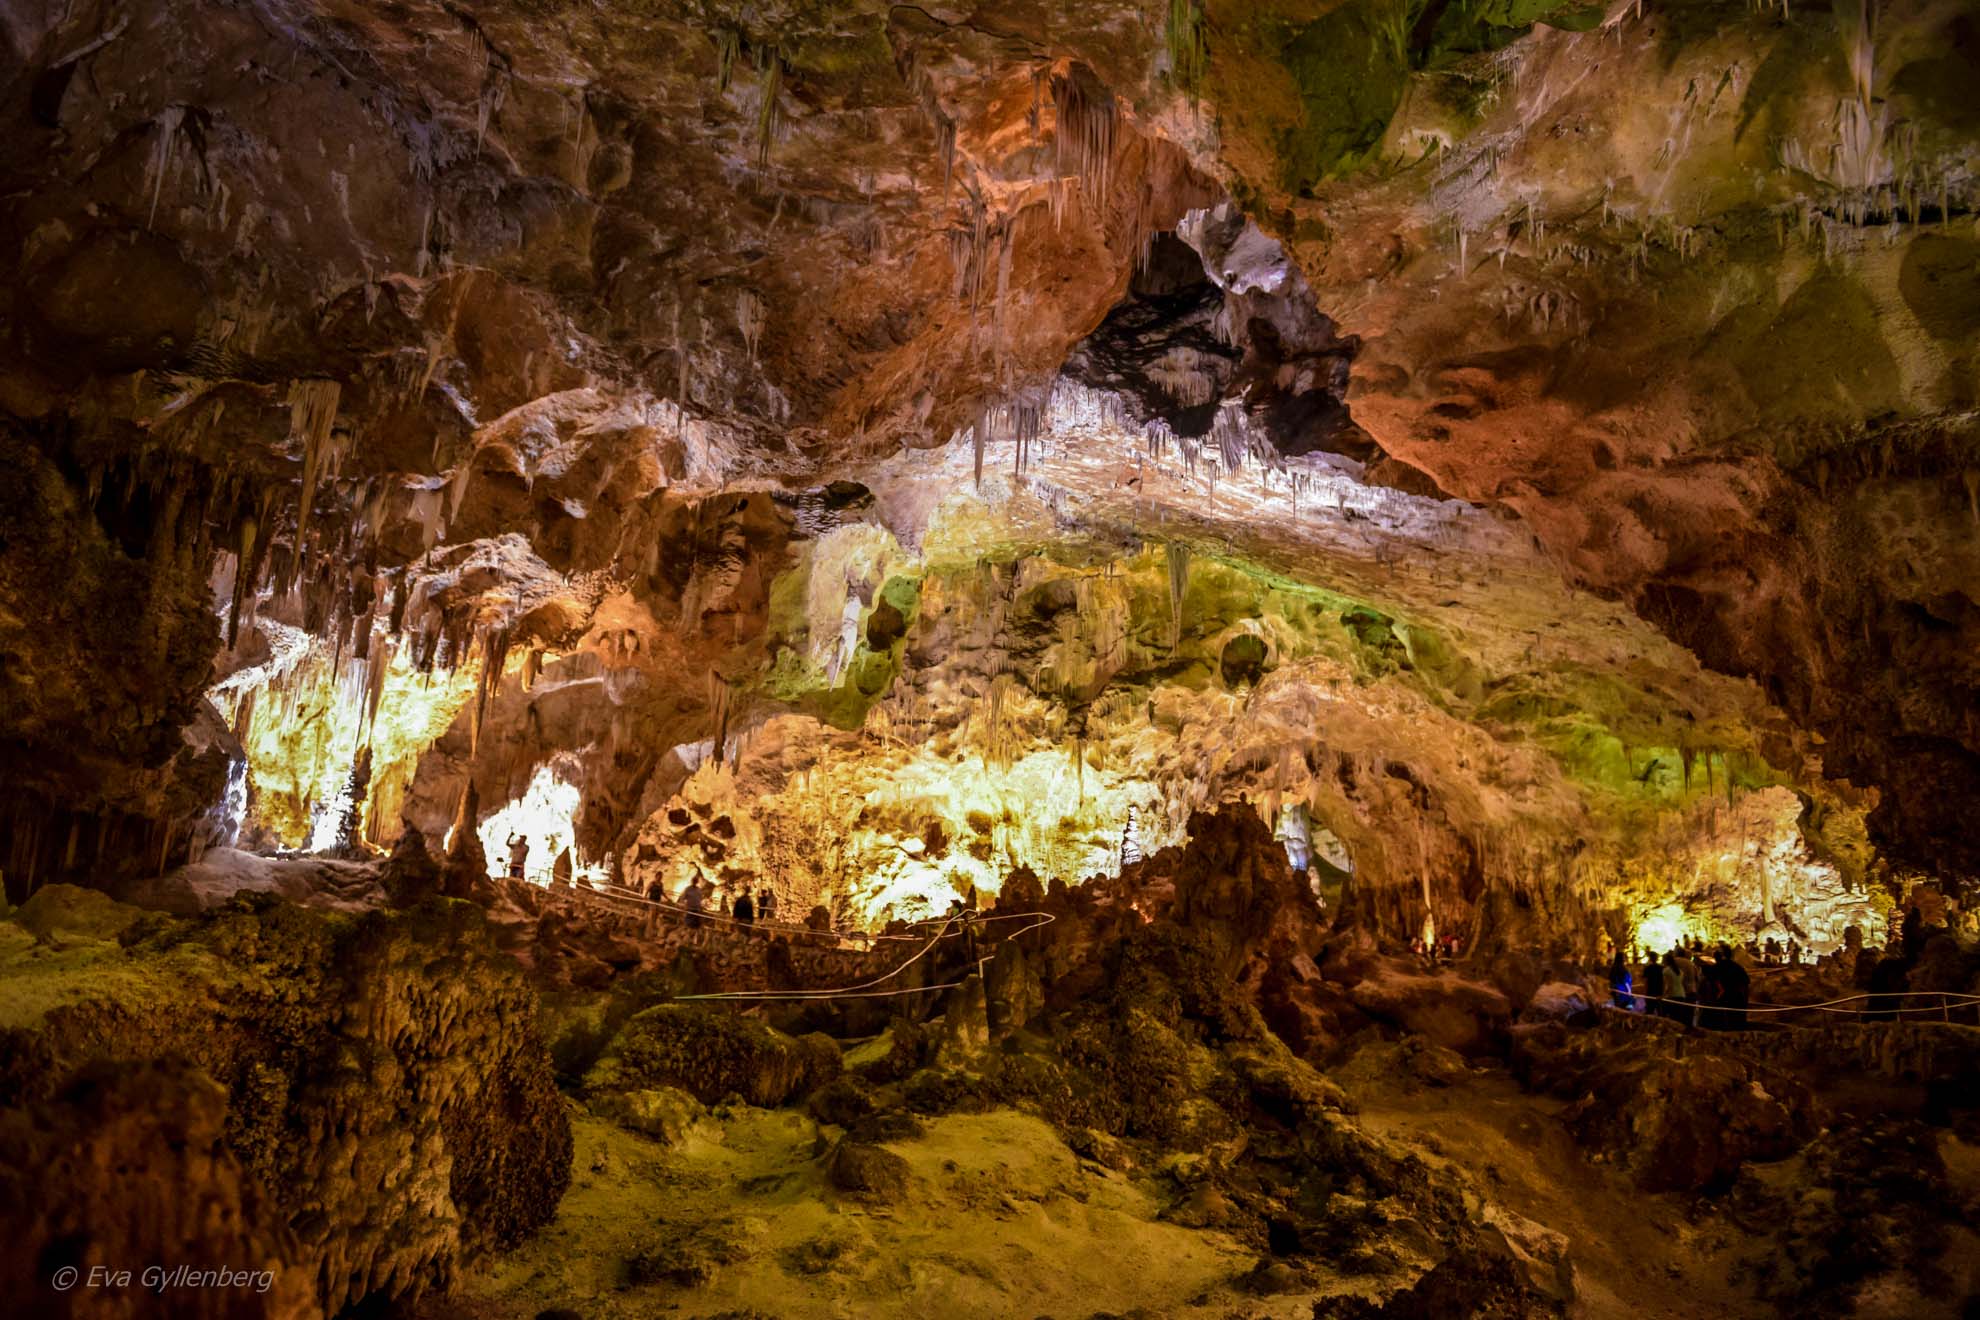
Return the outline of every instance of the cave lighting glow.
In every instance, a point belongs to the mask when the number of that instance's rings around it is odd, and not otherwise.
[[[885,782],[858,799],[852,818],[888,822],[876,827],[854,826],[847,830],[858,876],[849,887],[854,906],[871,922],[938,915],[973,885],[982,901],[997,893],[1012,870],[1029,865],[1046,882],[1058,877],[1073,885],[1090,875],[1118,872],[1120,843],[1131,805],[1136,811],[1140,847],[1146,853],[1179,840],[1162,825],[1165,815],[1159,790],[1150,783],[1090,769],[1076,775],[1064,751],[1039,748],[1006,765],[971,757],[958,762],[932,756],[916,757],[894,768]],[[975,832],[971,819],[992,821],[987,859],[955,846],[939,857],[928,857],[917,829],[932,817],[940,821],[951,840],[969,839]]]
[[[583,795],[575,780],[578,770],[574,758],[562,754],[537,767],[524,794],[481,819],[477,831],[492,873],[506,875],[510,835],[519,833],[530,841],[524,877],[539,886],[551,883],[556,858],[567,850],[571,855],[573,880],[603,881],[609,873],[604,865],[584,860],[577,847],[575,823]]]
[[[1703,924],[1693,919],[1678,902],[1670,901],[1639,910],[1633,924],[1633,941],[1642,952],[1662,954],[1695,937],[1704,938],[1710,936]]]

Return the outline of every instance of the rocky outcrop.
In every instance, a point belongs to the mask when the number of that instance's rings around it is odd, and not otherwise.
[[[1799,1158],[1785,1165],[1745,1171],[1735,1186],[1730,1200],[1741,1225],[1773,1247],[1758,1264],[1762,1292],[1786,1312],[1814,1308],[1837,1311],[1852,1307],[1923,1315],[1973,1281],[1973,1270],[1948,1255],[1953,1239],[1947,1228],[1961,1217],[1960,1199],[1949,1180],[1937,1132],[1896,1115],[1842,1118],[1814,1139]]]
[[[1521,1027],[1514,1032],[1514,1066],[1526,1084],[1575,1101],[1561,1116],[1581,1145],[1597,1158],[1620,1163],[1643,1188],[1654,1191],[1724,1192],[1746,1164],[1782,1160],[1804,1147],[1820,1125],[1821,1111],[1808,1084],[1782,1071],[1688,1039],[1679,1027],[1631,1032],[1594,1028],[1576,1031],[1556,1023]]]
[[[309,1280],[309,1301],[330,1314],[357,1303],[386,1304],[447,1287],[460,1270],[489,1249],[510,1246],[550,1218],[567,1183],[572,1137],[534,1021],[534,1000],[514,965],[495,953],[479,912],[464,904],[434,903],[400,914],[332,915],[253,897],[196,920],[138,916],[114,943],[64,914],[83,894],[58,886],[42,890],[22,911],[26,924],[0,924],[8,997],[0,1096],[51,1135],[105,1105],[105,1142],[127,1142],[133,1159],[201,1158],[215,1196],[235,1197],[242,1208],[239,1251],[252,1244],[278,1273],[295,1269]],[[147,1073],[165,1089],[146,1098],[192,1142],[183,1157],[164,1155],[165,1129],[146,1132],[124,1089],[103,1089],[101,1069],[144,1068],[166,1059],[186,1061]],[[17,1167],[49,1179],[66,1155],[59,1142],[26,1136]],[[117,1206],[123,1187],[83,1186],[72,1191],[78,1216]],[[113,1245],[121,1210],[103,1220],[103,1250]]]
[[[675,1086],[708,1105],[735,1099],[758,1106],[778,1106],[834,1079],[840,1070],[840,1051],[831,1038],[816,1034],[794,1039],[754,1018],[721,1006],[661,1004],[637,1014],[627,1021],[583,1080],[587,1093],[598,1098]]]
[[[1470,1054],[1488,1052],[1502,1046],[1513,1015],[1510,1000],[1494,986],[1448,973],[1429,975],[1404,970],[1400,965],[1385,963],[1350,987],[1348,994],[1354,1005],[1365,1013],[1451,1049]]]

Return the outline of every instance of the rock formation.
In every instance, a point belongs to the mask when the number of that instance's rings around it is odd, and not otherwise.
[[[271,1315],[335,1314],[350,1306],[412,1301],[490,1250],[511,1247],[551,1216],[569,1176],[570,1125],[533,1023],[533,997],[513,967],[496,959],[479,914],[461,904],[422,907],[400,916],[329,917],[278,901],[249,901],[199,920],[157,918],[66,886],[48,886],[1,928],[11,1003],[0,1088],[10,1121],[10,1207],[35,1227],[8,1245],[22,1277],[173,1260],[173,1252],[210,1246],[213,1254],[183,1264],[273,1272],[281,1287],[262,1290]],[[36,1196],[50,1196],[57,1212],[29,1213]],[[198,1214],[178,1206],[187,1192],[205,1198]],[[100,1313],[85,1289],[76,1314]]]

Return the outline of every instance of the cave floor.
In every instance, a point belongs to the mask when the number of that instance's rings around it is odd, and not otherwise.
[[[1456,1085],[1436,1086],[1413,1077],[1392,1046],[1373,1046],[1328,1073],[1359,1107],[1357,1122],[1367,1130],[1459,1167],[1505,1207],[1568,1237],[1578,1294],[1569,1314],[1580,1320],[1685,1320],[1695,1317],[1779,1317],[1783,1310],[1758,1296],[1754,1280],[1768,1269],[1770,1244],[1751,1235],[1722,1203],[1683,1195],[1644,1192],[1621,1170],[1590,1158],[1559,1119],[1567,1102],[1525,1091],[1499,1064],[1476,1066]],[[1960,1298],[1980,1289],[1980,1234],[1956,1226],[1944,1260],[1952,1287],[1946,1297],[1925,1297],[1887,1280],[1864,1291],[1853,1314],[1907,1320],[1962,1316]],[[1822,1080],[1821,1095],[1838,1111],[1909,1113],[1918,1109],[1919,1089],[1840,1072]],[[1939,1137],[1939,1150],[1957,1197],[1967,1204],[1980,1194],[1980,1148],[1948,1130]],[[1811,1184],[1802,1153],[1785,1160],[1749,1165],[1752,1177],[1778,1188]]]
[[[466,1282],[456,1298],[421,1309],[423,1320],[507,1320],[562,1306],[596,1318],[742,1313],[803,1320],[813,1317],[1063,1316],[1137,1310],[1167,1316],[1225,1316],[1240,1301],[1230,1281],[1251,1269],[1256,1257],[1228,1235],[1165,1224],[1156,1218],[1165,1202],[1153,1175],[1116,1173],[1075,1157],[1045,1121],[1009,1110],[929,1119],[921,1136],[887,1143],[912,1169],[906,1194],[887,1202],[861,1202],[833,1192],[825,1177],[816,1123],[793,1111],[738,1110],[700,1122],[678,1146],[664,1146],[592,1117],[577,1118],[573,1183],[553,1224],[524,1246]],[[1272,1320],[1311,1316],[1311,1295],[1243,1299],[1244,1314]],[[627,1263],[652,1252],[682,1275],[634,1286]]]
[[[1333,1075],[1361,1109],[1356,1118],[1364,1128],[1459,1167],[1511,1210],[1568,1237],[1579,1294],[1573,1314],[1588,1320],[1776,1316],[1778,1311],[1727,1280],[1742,1264],[1737,1229],[1714,1216],[1696,1222],[1689,1198],[1642,1192],[1619,1171],[1592,1162],[1557,1118],[1566,1103],[1525,1091],[1500,1068],[1474,1068],[1459,1085],[1438,1087],[1417,1081],[1393,1062],[1393,1050],[1366,1049]]]
[[[906,1192],[886,1199],[853,1199],[832,1190],[820,1157],[828,1143],[813,1120],[797,1112],[740,1108],[713,1112],[670,1147],[591,1116],[577,1116],[574,1180],[554,1222],[533,1240],[467,1280],[456,1298],[421,1308],[421,1320],[508,1320],[566,1306],[588,1318],[734,1314],[784,1317],[1085,1316],[1108,1312],[1166,1316],[1308,1317],[1313,1291],[1263,1298],[1238,1286],[1258,1257],[1230,1235],[1162,1222],[1170,1187],[1159,1170],[1111,1171],[1075,1156],[1043,1120],[1009,1110],[928,1119],[921,1135],[887,1143],[912,1169]],[[1620,1170],[1592,1162],[1557,1119],[1563,1102],[1525,1092],[1499,1067],[1476,1067],[1451,1086],[1420,1081],[1389,1046],[1374,1045],[1332,1073],[1356,1103],[1363,1128],[1464,1170],[1496,1201],[1569,1238],[1579,1294],[1570,1314],[1590,1320],[1777,1316],[1747,1283],[1755,1247],[1731,1219],[1692,1198],[1639,1191]],[[1948,1165],[1980,1177],[1980,1153],[1949,1137]],[[1354,1291],[1345,1277],[1329,1281],[1325,1291]],[[1795,1177],[1791,1160],[1772,1176]]]

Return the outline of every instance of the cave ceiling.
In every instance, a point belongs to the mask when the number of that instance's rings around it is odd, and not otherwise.
[[[1980,795],[1980,101],[1980,18],[1949,0],[1801,11],[1740,3],[1447,5],[1382,2],[888,5],[23,1],[6,7],[0,230],[14,274],[0,293],[0,444],[17,479],[0,499],[8,779],[57,813],[16,829],[15,852],[73,859],[84,827],[171,854],[218,812],[272,846],[311,843],[366,753],[359,814],[373,844],[479,813],[492,840],[526,801],[563,818],[573,850],[670,889],[697,868],[794,871],[882,911],[927,876],[992,884],[1007,863],[1078,873],[1118,855],[1125,818],[1166,843],[1195,807],[1242,793],[1338,844],[1376,917],[1518,928],[1535,897],[1602,906],[1669,896],[1671,858],[1718,856],[1729,831],[1844,893],[1883,867],[1980,872],[1965,818]],[[806,832],[858,838],[869,855],[813,857]]]

